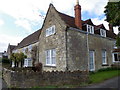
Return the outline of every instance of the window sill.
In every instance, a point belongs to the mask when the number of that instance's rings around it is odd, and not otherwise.
[[[56,68],[56,66],[48,65],[44,65],[44,67],[49,67]]]
[[[107,64],[102,64],[102,66],[110,66]]]

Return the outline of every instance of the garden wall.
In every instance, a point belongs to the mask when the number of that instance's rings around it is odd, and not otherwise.
[[[43,72],[38,72],[30,71],[32,70],[17,72],[19,71],[12,71],[4,68],[3,71],[3,77],[6,82],[8,85],[8,87],[13,87],[26,88],[42,86],[51,85],[77,85],[84,82],[87,82],[88,78],[88,71],[76,71],[70,72],[71,71],[62,72],[64,71],[59,72],[61,71]]]

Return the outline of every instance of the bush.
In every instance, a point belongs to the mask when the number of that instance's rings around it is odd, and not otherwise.
[[[0,58],[0,64],[2,62],[2,58]]]
[[[9,64],[10,64],[10,60],[7,58],[2,58],[2,63]]]
[[[103,68],[98,70],[98,72],[105,71],[118,70],[120,70],[120,68],[113,67],[109,67],[107,68]]]
[[[34,70],[36,72],[37,71],[38,72],[42,72],[42,63],[38,63],[35,65],[36,66],[31,69]]]

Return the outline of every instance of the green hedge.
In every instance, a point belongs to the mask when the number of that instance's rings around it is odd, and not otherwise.
[[[2,63],[10,64],[10,60],[7,58],[2,58]]]

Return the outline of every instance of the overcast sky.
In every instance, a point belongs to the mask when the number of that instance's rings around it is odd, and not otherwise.
[[[77,0],[0,0],[0,52],[2,52],[7,49],[9,43],[13,45],[17,45],[21,40],[30,34],[41,28],[44,19],[40,16],[44,16],[45,17],[50,3],[54,3],[53,4],[57,10],[63,13],[67,14],[71,16],[74,16],[74,8],[76,1]],[[82,19],[85,20],[91,18],[94,24],[96,25],[101,24],[103,23],[108,30],[108,23],[103,20],[105,20],[104,9],[104,8],[107,4],[108,0],[79,0],[80,4],[82,8]],[[113,28],[115,29],[115,33],[119,33],[118,32],[117,28]]]

